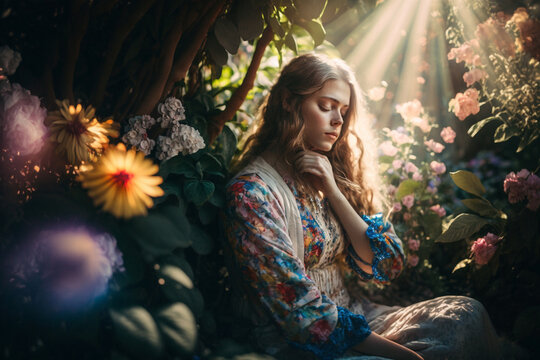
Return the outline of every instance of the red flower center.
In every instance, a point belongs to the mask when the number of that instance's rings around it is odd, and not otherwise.
[[[117,186],[123,187],[127,187],[127,186],[129,182],[133,177],[133,173],[129,173],[124,170],[121,170],[112,175],[113,179],[113,180]]]
[[[80,135],[87,131],[87,129],[82,123],[79,118],[80,114],[77,114],[75,119],[73,121],[69,122],[68,129],[72,134],[76,135]]]

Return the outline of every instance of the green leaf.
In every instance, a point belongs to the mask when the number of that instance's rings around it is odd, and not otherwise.
[[[237,26],[239,33],[243,40],[249,41],[258,37],[263,32],[264,26],[264,20],[262,17],[262,12],[257,9],[250,0],[240,0],[234,2],[233,17]]]
[[[297,10],[297,15],[304,19],[315,19],[319,18],[324,9],[326,4],[326,0],[294,0],[293,3]]]
[[[211,154],[209,153],[204,153],[200,160],[199,161],[201,167],[204,172],[206,173],[223,177],[225,176],[222,166],[219,160]]]
[[[209,199],[212,195],[215,189],[215,185],[211,181],[203,180],[187,180],[184,185],[184,193],[188,201],[192,201],[195,205],[200,206]]]
[[[189,237],[181,233],[171,221],[164,216],[156,213],[152,213],[147,216],[137,217],[130,220],[128,230],[131,236],[135,238],[143,250],[152,255],[157,256],[167,254],[178,247],[187,247],[191,244]]]
[[[285,41],[286,46],[294,52],[296,56],[298,53],[298,49],[296,41],[293,35],[292,31],[289,31],[285,37],[284,41]]]
[[[421,223],[425,229],[427,234],[433,239],[437,238],[442,232],[442,221],[438,214],[432,213],[434,212],[429,212],[421,217]]]
[[[174,195],[178,198],[182,197],[181,193],[181,189],[178,183],[174,183],[170,181],[167,181],[161,185],[161,187],[164,191],[164,195],[154,199],[154,206],[164,202],[167,198],[170,195]]]
[[[220,154],[223,159],[223,164],[227,167],[230,163],[236,151],[237,141],[236,135],[234,133],[228,126],[224,126],[222,131],[218,137],[218,143],[216,147],[216,154]]]
[[[508,126],[506,123],[502,123],[496,130],[494,134],[494,142],[496,143],[503,142],[508,140],[512,137],[521,134],[518,130],[513,127]]]
[[[481,120],[474,124],[469,128],[467,132],[469,136],[473,137],[486,125],[490,122],[497,119],[500,120],[500,116],[494,116]]]
[[[283,38],[285,35],[285,31],[278,20],[274,17],[270,17],[268,21],[274,33],[275,34],[276,34],[281,38]]]
[[[481,197],[486,191],[484,187],[478,177],[469,171],[463,170],[459,170],[454,172],[449,172],[455,184],[461,189],[471,194]]]
[[[391,164],[395,158],[396,157],[384,155],[382,155],[378,157],[379,162],[382,163],[386,163]]]
[[[176,266],[171,264],[166,264],[161,266],[160,266],[158,271],[158,275],[164,278],[166,285],[168,282],[172,282],[174,286],[175,285],[184,287],[188,289],[193,289],[193,283],[190,278],[183,270]]]
[[[219,67],[226,65],[228,60],[228,56],[227,52],[224,48],[218,41],[213,32],[209,32],[207,37],[206,46],[207,52],[216,65]]]
[[[174,353],[178,355],[184,355],[191,354],[195,348],[197,337],[197,330],[195,318],[190,310],[185,304],[179,303],[175,303],[162,308],[155,316],[156,321],[165,341],[170,348],[172,348]]]
[[[478,199],[464,199],[460,201],[469,209],[482,216],[491,218],[495,218],[499,215],[499,211],[487,200],[483,198]]]
[[[202,179],[202,173],[190,159],[181,156],[177,156],[169,160],[168,167],[169,173],[183,175],[187,178],[192,179]]]
[[[179,206],[172,205],[168,205],[159,209],[159,212],[168,218],[175,226],[179,231],[182,235],[188,236],[191,228],[189,221],[185,215],[185,209]]]
[[[396,192],[396,198],[399,202],[404,196],[414,193],[416,189],[417,189],[421,186],[420,182],[415,181],[410,179],[407,179],[400,183]]]
[[[525,147],[529,145],[537,139],[540,135],[540,133],[532,133],[528,135],[530,136],[523,136],[521,139],[520,143],[516,152],[521,152]]]
[[[488,224],[488,220],[476,215],[465,213],[460,214],[455,218],[448,224],[446,229],[434,242],[439,242],[448,243],[458,241],[467,238],[480,230],[484,225]]]
[[[322,44],[326,36],[326,31],[323,26],[320,20],[311,20],[307,21],[302,21],[297,24],[302,27],[310,34],[314,41],[314,48]]]
[[[191,235],[192,247],[194,251],[200,255],[206,255],[210,253],[213,247],[213,240],[204,230],[197,226],[193,224]]]
[[[472,259],[467,258],[462,260],[457,264],[456,265],[452,271],[452,273],[453,273],[461,269],[463,269],[467,267],[472,261]]]
[[[204,203],[198,210],[199,219],[203,225],[208,225],[213,222],[216,218],[218,209],[211,203],[211,202],[212,197],[208,202]]]
[[[163,343],[156,323],[148,311],[139,305],[126,308],[120,309],[110,309],[109,313],[112,319],[115,337],[121,348],[134,357],[141,359],[156,358],[160,357],[163,351]]]
[[[240,43],[240,35],[236,26],[232,21],[225,17],[217,19],[214,25],[214,33],[218,41],[228,52],[232,54],[236,54],[238,50]]]

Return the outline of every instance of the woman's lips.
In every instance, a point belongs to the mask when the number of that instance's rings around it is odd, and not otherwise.
[[[326,133],[324,134],[330,137],[335,140],[336,138],[337,140],[338,135],[334,133]]]

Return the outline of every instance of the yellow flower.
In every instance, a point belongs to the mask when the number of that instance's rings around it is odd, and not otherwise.
[[[94,117],[95,113],[95,109],[89,105],[85,110],[80,103],[76,106],[70,105],[68,100],[58,101],[59,110],[51,112],[47,118],[47,124],[49,125],[51,134],[50,139],[58,144],[57,152],[66,154],[68,162],[72,164],[79,164],[83,162],[95,161],[98,155],[102,153],[109,141],[107,136],[116,137],[119,135],[116,125],[111,118],[101,123]]]
[[[103,210],[107,211],[120,218],[130,218],[134,216],[147,215],[147,208],[153,207],[153,200],[150,198],[164,195],[164,191],[159,187],[163,180],[160,176],[152,176],[157,173],[160,168],[150,160],[144,158],[144,154],[133,149],[127,151],[124,144],[120,143],[116,146],[110,146],[93,166],[90,170],[82,171],[78,178],[84,188],[88,189],[89,196],[93,199],[96,206],[103,205]]]

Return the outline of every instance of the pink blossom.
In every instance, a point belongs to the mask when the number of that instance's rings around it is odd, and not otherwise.
[[[419,84],[425,84],[425,78],[424,78],[420,76],[418,77],[416,78],[418,79],[416,79]]]
[[[412,215],[409,213],[407,212],[403,214],[403,217],[404,221],[409,221],[411,219]]]
[[[444,150],[445,146],[437,142],[436,142],[432,139],[429,140],[424,142],[424,143],[428,148],[436,153],[440,153]]]
[[[369,90],[368,91],[368,97],[373,101],[378,101],[384,98],[385,92],[386,92],[386,88],[382,86],[376,86],[378,87],[374,87]]]
[[[0,102],[0,118],[2,123],[3,137],[3,142],[13,154],[19,154],[24,156],[38,153],[44,145],[47,134],[47,129],[44,122],[47,113],[45,108],[41,107],[40,101],[38,97],[31,95],[29,91],[23,88],[18,84],[13,84],[11,90],[4,93]]]
[[[396,105],[396,110],[403,118],[404,119],[411,119],[415,117],[417,117],[423,112],[423,108],[421,103],[418,99],[414,99],[414,100],[401,104]]]
[[[412,178],[413,180],[417,181],[421,181],[423,180],[423,176],[418,172],[414,172],[416,173],[413,173]]]
[[[530,174],[526,181],[527,185],[527,197],[528,201],[527,208],[535,212],[540,206],[540,177],[534,174]]]
[[[402,207],[400,203],[399,202],[395,202],[393,205],[393,210],[394,212],[398,212],[401,211]]]
[[[446,210],[438,204],[430,207],[430,210],[434,211],[440,217],[444,217],[446,214]]]
[[[476,82],[484,79],[488,77],[488,75],[486,71],[485,71],[481,69],[475,68],[463,74],[463,79],[467,85],[468,86],[470,86]]]
[[[487,264],[494,254],[497,248],[496,244],[500,239],[499,237],[491,233],[487,233],[483,238],[479,238],[473,243],[471,247],[471,251],[474,255],[475,262],[479,265],[483,265]]]
[[[527,179],[529,177],[530,173],[531,172],[526,169],[522,169],[516,174],[518,178],[525,179]]]
[[[410,250],[417,251],[419,250],[420,245],[420,241],[416,239],[409,239],[407,243]]]
[[[418,127],[420,128],[422,132],[427,133],[431,130],[431,126],[426,118],[418,117],[414,117],[410,119],[410,120],[413,125]]]
[[[390,156],[394,156],[397,154],[398,150],[392,143],[391,141],[385,141],[379,145],[379,149],[382,151],[383,155]]]
[[[475,48],[478,49],[479,45],[478,41],[475,39],[464,43],[460,47],[451,49],[447,56],[449,61],[455,59],[457,63],[464,62],[468,65],[472,65],[477,66],[481,65],[481,60],[478,54],[475,54]]]
[[[450,108],[459,119],[463,121],[467,117],[472,114],[477,114],[480,110],[480,106],[478,100],[478,90],[471,88],[465,91],[465,93],[457,93],[454,99],[451,99],[449,104]]]
[[[478,25],[475,33],[476,37],[484,43],[489,44],[494,44],[497,49],[506,56],[510,57],[515,55],[515,45],[512,37],[504,30],[505,22],[495,18],[490,18],[484,22]]]
[[[414,205],[414,194],[410,194],[403,197],[402,200],[403,205],[409,209]]]
[[[430,162],[430,166],[431,170],[435,172],[438,175],[442,174],[446,172],[446,167],[444,163],[435,161]]]
[[[419,258],[418,256],[414,254],[410,254],[407,261],[409,266],[414,267],[418,266]]]
[[[405,172],[410,173],[418,172],[418,168],[411,162],[407,162],[404,167]]]
[[[456,134],[454,130],[450,127],[444,127],[440,134],[444,142],[449,143],[453,143],[456,136]]]
[[[414,140],[407,134],[406,130],[404,131],[399,131],[393,130],[389,133],[392,138],[392,139],[397,145],[401,145],[407,143],[412,143]]]
[[[524,200],[527,194],[527,188],[526,183],[523,178],[517,176],[514,172],[510,172],[505,178],[503,186],[504,190],[508,195],[508,201],[512,204],[514,204]]]
[[[403,165],[403,161],[401,160],[393,160],[392,164],[393,168],[397,170],[398,169],[402,167]]]

